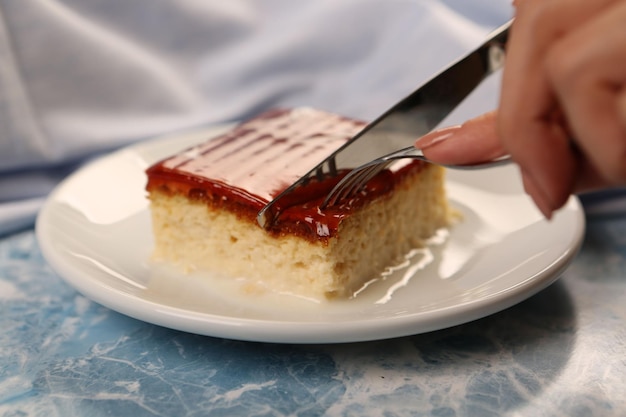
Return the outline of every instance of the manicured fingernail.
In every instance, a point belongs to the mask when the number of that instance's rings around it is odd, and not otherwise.
[[[554,211],[553,206],[550,201],[545,195],[532,176],[526,172],[522,172],[522,177],[524,189],[528,195],[529,194],[537,207],[541,212],[546,219],[550,220]]]
[[[461,127],[460,125],[458,126],[453,126],[440,129],[431,132],[417,139],[415,143],[415,147],[422,150],[435,145],[455,135]]]

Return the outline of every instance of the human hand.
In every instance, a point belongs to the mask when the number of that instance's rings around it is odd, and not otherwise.
[[[431,160],[444,163],[469,163],[494,158],[508,153],[519,164],[525,189],[548,219],[574,193],[595,188],[626,184],[626,0],[518,0],[516,17],[507,47],[507,60],[504,71],[499,109],[459,126],[437,131],[419,139],[416,143]]]

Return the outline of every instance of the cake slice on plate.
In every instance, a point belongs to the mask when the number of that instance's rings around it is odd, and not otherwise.
[[[221,135],[156,163],[147,170],[149,196],[155,241],[154,258],[190,270],[198,269],[245,280],[267,290],[321,300],[339,297],[349,297],[387,268],[401,260],[411,249],[423,246],[424,241],[449,224],[449,210],[445,193],[443,168],[414,160],[401,161],[377,176],[356,196],[335,206],[320,210],[319,206],[338,178],[309,184],[300,194],[302,202],[283,209],[273,226],[266,230],[257,225],[256,215],[262,207],[364,127],[364,122],[309,108],[272,110],[241,124]]]

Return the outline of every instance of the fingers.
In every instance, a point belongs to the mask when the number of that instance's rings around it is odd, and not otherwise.
[[[461,125],[432,133],[417,141],[416,146],[422,148],[427,157],[439,162],[463,164],[483,161],[508,153],[519,164],[525,188],[547,218],[564,204],[572,193],[599,187],[626,184],[626,30],[626,0],[516,0],[517,14],[507,47],[507,61],[504,71],[499,111]]]
[[[626,20],[626,2],[622,2],[597,14],[596,18],[581,25],[547,52],[546,57],[546,73],[555,91],[578,146],[583,154],[597,170],[606,186],[626,183],[626,125],[621,107],[621,102],[626,91]]]
[[[561,47],[586,22],[619,4],[620,0],[596,0],[592,2],[584,0],[526,0],[517,2],[517,14],[507,49],[507,61],[504,72],[498,123],[498,131],[504,147],[519,164],[526,189],[547,217],[566,202],[569,196],[576,188],[581,167],[580,154],[572,150],[571,141],[572,132],[579,126],[571,126],[572,115],[569,108],[560,110],[564,99],[554,85],[555,80],[560,79],[563,68],[556,65],[561,59],[551,58],[552,65],[546,65],[546,59],[560,49],[573,56],[581,54],[579,49],[570,45]],[[581,62],[590,58],[581,56]],[[587,152],[587,146],[582,151]]]
[[[435,131],[417,140],[415,146],[423,151],[428,158],[439,163],[450,164],[458,164],[462,165],[487,161],[504,155],[505,153],[496,129],[496,113],[492,112],[468,121],[462,125],[447,128]]]

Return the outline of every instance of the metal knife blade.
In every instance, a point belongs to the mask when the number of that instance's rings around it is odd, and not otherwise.
[[[482,45],[441,72],[412,93],[389,109],[342,146],[266,205],[257,215],[257,221],[262,228],[269,228],[279,214],[277,207],[279,203],[300,187],[304,186],[313,178],[325,178],[336,175],[343,170],[355,168],[380,156],[411,145],[416,139],[432,130],[480,84],[490,75],[502,67],[504,63],[505,47],[512,19],[491,33]]]

